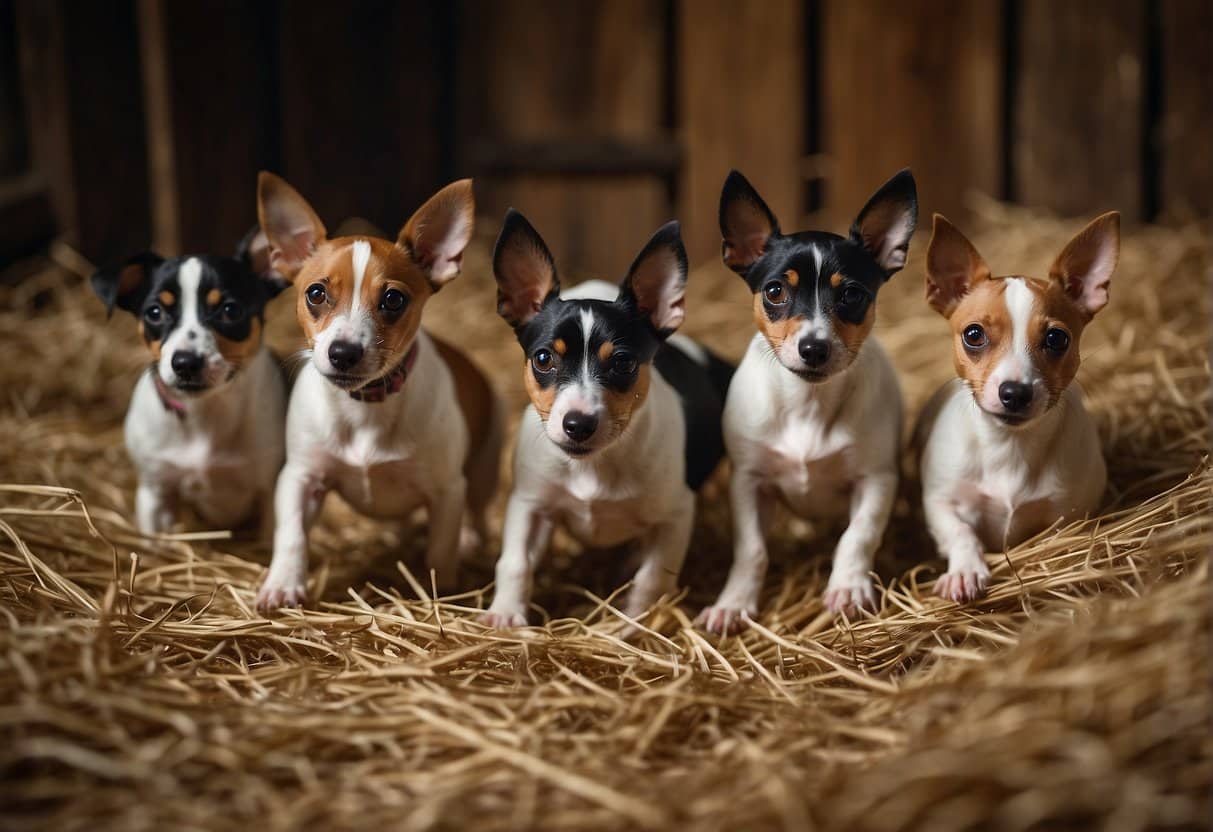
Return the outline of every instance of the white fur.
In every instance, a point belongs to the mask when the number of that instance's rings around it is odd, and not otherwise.
[[[461,523],[465,518],[466,479],[463,472],[470,438],[457,401],[453,376],[426,333],[417,333],[418,357],[402,389],[381,402],[359,402],[323,377],[315,363],[305,365],[294,385],[287,417],[287,461],[279,477],[275,497],[276,522],[272,563],[257,600],[260,609],[297,604],[306,599],[307,534],[328,492],[334,490],[358,512],[371,517],[405,520],[416,507],[428,508],[427,561],[444,587],[456,578]],[[500,419],[501,408],[494,405],[494,419]],[[480,528],[480,518],[467,518]]]
[[[1036,296],[1023,278],[1005,278],[1006,287],[1002,299],[1006,306],[1012,329],[1012,340],[1011,347],[988,377],[980,393],[982,407],[994,414],[1005,411],[999,396],[999,386],[1007,381],[1028,384],[1032,389],[1032,402],[1023,415],[1027,418],[1038,416],[1047,404],[1048,394],[1046,381],[1034,364],[1028,339],[1032,318],[1037,302]]]
[[[138,471],[136,518],[139,529],[146,533],[168,532],[175,522],[177,502],[189,504],[205,522],[219,528],[234,528],[259,511],[263,532],[267,537],[273,521],[272,502],[274,479],[282,465],[285,386],[280,371],[270,353],[263,346],[240,373],[208,395],[179,399],[186,412],[184,420],[163,406],[150,375],[143,374],[136,385],[125,422],[125,438],[128,451]],[[196,291],[197,269],[192,278],[182,277],[182,301],[197,295],[186,282],[192,279]],[[186,305],[179,330],[197,322],[196,310]],[[182,275],[188,275],[191,260],[182,266]]]
[[[371,247],[368,241],[362,240],[356,240],[351,246],[351,253],[354,281],[354,288],[352,300],[352,308],[355,312],[361,308],[362,286],[371,255]]]
[[[713,632],[727,632],[739,627],[744,616],[755,616],[768,561],[765,536],[771,519],[771,504],[778,500],[799,516],[824,519],[850,518],[834,552],[834,567],[827,587],[826,604],[833,611],[875,603],[869,573],[892,509],[897,489],[902,401],[895,371],[879,344],[869,337],[849,366],[816,385],[799,378],[771,358],[768,341],[756,333],[730,385],[723,417],[725,442],[732,463],[731,504],[734,527],[734,561],[725,586],[715,604],[702,612],[699,621]]]
[[[194,257],[182,263],[178,271],[179,290],[178,301],[181,305],[180,318],[177,325],[162,342],[160,357],[157,363],[157,370],[166,385],[171,387],[177,382],[177,376],[171,365],[173,355],[179,351],[195,352],[202,356],[204,364],[200,379],[211,388],[201,396],[212,395],[223,387],[232,369],[223,357],[211,330],[201,323],[198,308],[198,293],[202,268],[200,261]]]
[[[624,434],[584,459],[573,458],[558,447],[533,406],[528,405],[521,420],[514,460],[514,484],[507,508],[501,556],[496,567],[496,592],[485,619],[494,626],[509,627],[525,625],[535,568],[545,552],[555,523],[560,523],[585,546],[611,546],[634,540],[640,548],[641,564],[623,609],[626,615],[637,618],[662,596],[675,590],[692,531],[695,503],[694,494],[685,483],[685,425],[680,401],[674,389],[653,368],[648,396],[634,413]],[[614,300],[619,289],[602,281],[589,281],[574,288],[561,296]],[[560,429],[555,406],[548,421]]]

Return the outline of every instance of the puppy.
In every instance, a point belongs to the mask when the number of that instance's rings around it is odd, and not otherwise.
[[[126,448],[138,471],[136,525],[145,534],[168,532],[176,523],[182,502],[209,525],[230,529],[258,516],[266,538],[272,528],[273,481],[282,464],[285,385],[279,366],[262,343],[265,305],[288,284],[269,269],[264,237],[253,230],[241,244],[234,258],[198,255],[166,259],[150,252],[134,255],[116,268],[100,270],[91,277],[91,285],[111,315],[115,306],[134,315],[154,362],[137,382],[125,422]]]
[[[695,493],[724,455],[720,423],[723,399],[732,368],[694,342],[672,334],[683,321],[687,261],[677,222],[662,227],[638,255],[620,286],[592,280],[562,294],[554,261],[542,239],[520,213],[508,212],[493,255],[500,314],[513,327],[524,352],[523,380],[530,399],[521,423],[514,462],[514,486],[508,504],[494,600],[482,620],[496,628],[525,625],[534,569],[546,550],[555,523],[562,523],[584,545],[609,546],[635,541],[643,558],[623,610],[630,618],[642,615],[661,595],[675,590],[694,521]]]
[[[941,554],[948,559],[948,572],[935,583],[938,595],[963,603],[984,594],[989,575],[982,552],[1005,550],[1058,521],[1081,517],[1096,508],[1105,487],[1106,471],[1098,436],[1083,406],[1081,389],[1074,378],[1080,362],[1079,341],[1084,327],[1108,301],[1110,279],[1119,257],[1119,214],[1112,212],[1098,217],[1069,242],[1043,279],[1023,276],[995,277],[971,243],[943,217],[937,214],[927,255],[926,290],[928,303],[951,323],[957,380],[945,385],[928,404],[916,429],[926,522]]]
[[[904,265],[917,216],[916,185],[906,169],[885,183],[864,206],[846,237],[823,232],[781,233],[776,218],[744,176],[734,170],[725,181],[720,204],[723,262],[743,277],[753,294],[753,316],[758,327],[729,390],[724,416],[725,442],[732,462],[731,501],[735,539],[734,561],[725,586],[716,602],[697,618],[701,626],[714,633],[734,632],[756,611],[768,560],[765,538],[775,503],[782,503],[799,516],[828,520],[849,516],[849,523],[838,544],[825,598],[827,608],[835,612],[876,605],[869,573],[893,506],[898,486],[901,400],[896,373],[877,341],[868,338],[874,324],[876,295],[883,284]]]
[[[328,237],[325,227],[307,202],[283,180],[263,171],[258,182],[258,213],[271,246],[271,264],[298,287],[297,316],[310,346],[309,359],[296,379],[287,416],[287,461],[279,477],[275,497],[276,524],[271,565],[256,602],[260,610],[299,605],[306,600],[307,535],[327,493],[335,489],[353,508],[368,516],[404,520],[418,506],[428,510],[427,562],[444,588],[456,579],[459,552],[477,546],[485,533],[485,513],[496,488],[502,433],[502,411],[487,380],[464,355],[421,330],[422,311],[428,298],[459,274],[462,254],[472,234],[474,206],[471,180],[461,180],[445,187],[421,207],[404,226],[395,242],[370,236]]]

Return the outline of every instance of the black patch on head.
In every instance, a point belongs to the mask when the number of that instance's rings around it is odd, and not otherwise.
[[[765,255],[744,276],[752,292],[761,294],[765,314],[773,321],[796,317],[811,318],[820,312],[824,317],[834,316],[853,325],[862,322],[879,289],[885,281],[885,273],[865,250],[851,239],[824,232],[802,232],[773,239]],[[783,287],[784,296],[778,304],[768,300],[768,291],[773,283]],[[797,275],[795,283],[788,277],[789,270]],[[835,286],[835,274],[840,276]]]
[[[137,315],[151,288],[151,273],[163,262],[163,258],[153,252],[147,251],[132,256],[115,266],[99,270],[90,277],[90,284],[96,294],[105,305],[108,315],[112,315],[114,306]]]

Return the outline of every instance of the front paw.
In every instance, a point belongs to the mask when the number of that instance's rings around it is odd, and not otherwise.
[[[866,574],[841,577],[832,576],[828,584],[823,599],[826,609],[833,614],[855,615],[862,610],[873,611],[877,610],[877,599],[871,579]]]
[[[480,615],[479,619],[481,623],[493,629],[504,630],[525,627],[527,623],[526,610],[520,607],[515,608],[499,607],[494,606]]]
[[[718,604],[706,608],[695,618],[695,625],[707,632],[719,635],[725,635],[736,634],[747,627],[750,619],[757,613],[756,607],[724,604]]]
[[[989,580],[990,572],[984,561],[976,560],[963,566],[952,567],[936,581],[935,592],[941,597],[959,603],[967,603],[981,597],[985,594]]]
[[[258,611],[264,614],[283,608],[296,608],[301,607],[307,602],[307,591],[305,582],[280,582],[267,579],[258,592],[255,602],[255,606]]]

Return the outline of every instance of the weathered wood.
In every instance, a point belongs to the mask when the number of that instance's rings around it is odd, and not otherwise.
[[[1015,101],[1013,149],[1014,179],[1012,196],[1025,204],[1066,215],[1090,215],[1117,208],[1129,219],[1140,219],[1143,205],[1143,93],[1147,19],[1144,0],[1023,0]]]
[[[1213,63],[1213,4],[1207,0],[1164,0],[1161,4],[1162,113],[1158,136],[1160,163],[1160,207],[1165,219],[1184,220],[1213,215]]]
[[[517,166],[509,175],[494,175],[491,167],[475,169],[475,146],[481,141],[513,143],[545,142],[549,150],[567,142],[586,142],[585,154],[602,142],[647,144],[664,140],[666,115],[665,10],[661,4],[640,0],[601,3],[590,0],[507,0],[490,4],[466,0],[461,7],[460,62],[459,159],[466,169],[476,174],[479,214],[492,220],[494,231],[504,210],[511,205],[525,213],[548,242],[566,276],[599,275],[617,280],[657,226],[671,217],[667,183],[661,176],[621,175],[609,179],[578,176],[574,170],[553,171],[556,154],[536,155],[530,167]]]
[[[16,0],[16,17],[22,68],[22,88],[30,119],[35,169],[47,180],[58,220],[68,240],[94,261],[111,261],[147,245],[150,239],[144,123],[140,101],[139,46],[133,2],[65,4],[62,0]]]
[[[717,218],[720,189],[729,170],[737,167],[754,183],[784,225],[798,227],[803,207],[803,180],[800,164],[805,151],[803,115],[806,98],[803,0],[766,0],[761,3],[738,3],[731,0],[680,0],[677,5],[678,105],[685,157],[678,211],[692,264],[719,258],[720,233]]]
[[[282,140],[281,173],[302,192],[332,228],[343,218],[357,214],[394,234],[420,204],[449,179],[454,177],[442,154],[450,92],[443,5],[419,0],[356,0],[339,6],[319,0],[290,0],[280,5],[279,24],[281,35],[280,73]]]
[[[671,179],[677,175],[681,156],[679,144],[669,140],[625,140],[588,138],[552,141],[481,141],[471,143],[469,156],[475,169],[484,176],[504,176],[524,174],[543,174],[577,176],[615,176],[648,175]]]
[[[0,177],[10,177],[26,173],[29,167],[28,139],[24,115],[20,97],[20,79],[18,65],[14,0],[0,0]]]
[[[822,221],[833,230],[842,231],[877,187],[901,168],[911,167],[919,187],[920,226],[929,227],[930,212],[939,211],[956,220],[963,220],[967,196],[972,189],[1000,196],[1003,155],[1001,5],[991,0],[957,3],[940,0],[868,0],[864,2],[828,2],[823,6],[821,44],[823,151],[827,156],[826,207]]]

